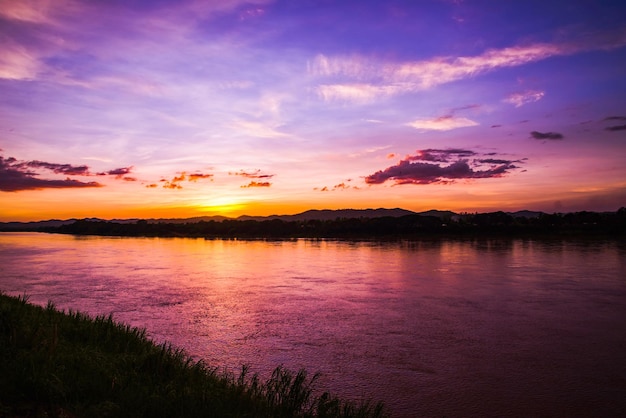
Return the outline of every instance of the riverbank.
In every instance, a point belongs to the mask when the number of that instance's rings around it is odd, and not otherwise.
[[[263,382],[255,375],[249,376],[244,366],[238,376],[193,360],[182,350],[166,344],[156,344],[148,338],[144,330],[117,323],[110,316],[92,318],[78,312],[61,312],[50,303],[44,308],[28,303],[28,298],[0,295],[0,416],[15,417],[217,417],[387,417],[382,405],[369,402],[353,403],[339,399],[327,393],[316,396],[317,374],[311,377],[303,369],[296,374],[279,366],[267,381]]]

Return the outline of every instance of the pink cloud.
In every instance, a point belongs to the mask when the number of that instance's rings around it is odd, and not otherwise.
[[[520,107],[526,104],[536,102],[540,100],[545,96],[545,92],[541,91],[533,90],[523,92],[519,93],[513,93],[506,97],[503,101],[507,103],[512,104],[516,107]]]
[[[478,123],[470,119],[463,117],[457,117],[453,115],[447,115],[431,119],[419,119],[406,124],[416,129],[427,130],[445,131],[460,128],[480,125]]]
[[[515,67],[557,56],[569,55],[590,50],[614,49],[626,45],[626,36],[620,32],[615,33],[603,33],[570,42],[554,43],[541,43],[514,46],[498,49],[490,49],[477,56],[437,57],[422,61],[399,63],[388,62],[384,63],[358,56],[342,56],[330,57],[319,54],[308,66],[309,74],[320,79],[331,78],[336,81],[332,83],[320,83],[315,90],[324,101],[342,100],[358,102],[370,102],[378,98],[430,89],[439,85],[459,80],[478,76],[500,68]],[[539,100],[542,92],[529,92],[528,95],[511,99],[523,104],[530,100]]]

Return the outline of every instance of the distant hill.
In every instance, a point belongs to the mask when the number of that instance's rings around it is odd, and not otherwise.
[[[58,227],[63,225],[70,224],[74,223],[77,219],[60,220],[51,220],[31,222],[0,222],[0,231],[9,231],[30,230],[34,230],[43,228],[54,227]]]
[[[273,215],[265,217],[249,216],[244,215],[237,218],[237,220],[258,220],[256,221],[278,219],[286,221],[329,220],[359,218],[397,217],[417,214],[408,210],[398,208],[390,209],[379,208],[377,209],[349,209],[331,210],[327,209],[323,210],[309,210],[298,214],[290,215]]]
[[[398,208],[390,209],[372,209],[312,210],[293,215],[258,217],[243,216],[237,219],[221,217],[201,217],[182,219],[131,219],[106,221],[98,218],[41,221],[37,222],[12,222],[0,224],[0,231],[36,231],[83,235],[124,236],[199,237],[210,238],[360,238],[444,236],[552,236],[595,235],[618,236],[626,234],[626,207],[614,212],[597,213],[584,211],[564,214],[545,214],[541,212],[525,211],[506,213],[502,211],[472,214],[433,210],[418,213]]]
[[[425,212],[419,212],[418,214],[422,216],[430,216],[437,217],[443,219],[451,218],[451,219],[455,218],[459,216],[457,213],[450,211],[444,211],[436,210],[432,209],[434,210],[423,211]]]
[[[449,220],[454,222],[472,217],[476,214],[459,214],[451,211],[431,210],[420,212],[416,212],[399,208],[379,208],[375,209],[345,209],[333,210],[329,209],[319,210],[308,210],[301,213],[290,215],[251,216],[245,215],[236,218],[221,216],[205,216],[186,218],[179,218],[121,219],[106,220],[98,218],[86,218],[81,220],[93,222],[108,222],[122,224],[133,224],[143,220],[149,224],[188,224],[213,221],[220,222],[227,220],[252,221],[281,220],[287,222],[316,220],[333,221],[340,219],[352,219],[356,218],[369,219],[387,217],[397,218],[409,215],[415,215],[438,218],[445,222]],[[0,231],[34,231],[55,228],[74,223],[78,219],[69,219],[65,220],[54,219],[45,221],[27,222],[0,222]],[[481,215],[496,214],[505,214],[513,218],[530,220],[540,218],[547,213],[537,211],[522,210],[514,212],[489,212]]]
[[[400,217],[408,215],[415,215],[436,217],[442,219],[457,220],[463,216],[451,211],[431,210],[420,212],[415,212],[399,208],[379,208],[370,209],[308,210],[299,214],[287,215],[253,216],[243,215],[237,218],[232,218],[224,216],[206,216],[186,218],[155,218],[143,219],[148,223],[181,224],[213,221],[220,222],[226,220],[238,220],[245,221],[249,220],[260,221],[277,219],[285,221],[329,220],[359,218]],[[58,227],[64,225],[74,223],[77,219],[62,220],[54,219],[50,220],[31,222],[0,222],[0,231],[16,231],[35,230]],[[538,212],[524,210],[506,213],[516,218],[536,218],[544,213]],[[137,218],[104,220],[99,218],[86,218],[82,220],[94,222],[103,221],[125,224],[135,223],[141,220]]]
[[[544,214],[544,212],[533,211],[525,210],[521,210],[521,211],[512,212],[508,212],[506,213],[516,218],[537,218]]]

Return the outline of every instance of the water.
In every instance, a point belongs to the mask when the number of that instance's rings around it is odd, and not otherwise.
[[[13,295],[28,293],[31,301],[42,305],[51,299],[59,308],[78,310],[95,315],[113,313],[114,319],[147,329],[152,338],[185,348],[190,355],[235,372],[245,363],[265,377],[277,365],[323,373],[318,387],[349,399],[371,398],[384,401],[394,416],[620,416],[626,408],[626,243],[617,241],[451,240],[390,243],[304,240],[289,241],[231,241],[192,239],[79,237],[30,233],[1,233],[0,238],[0,290]]]

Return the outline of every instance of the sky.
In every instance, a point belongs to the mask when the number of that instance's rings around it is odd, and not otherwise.
[[[432,209],[472,212],[535,210],[547,212],[615,211],[626,204],[626,3],[622,1],[374,0],[0,0],[0,222],[97,217],[106,219],[291,214],[313,209],[400,207],[418,212]]]

